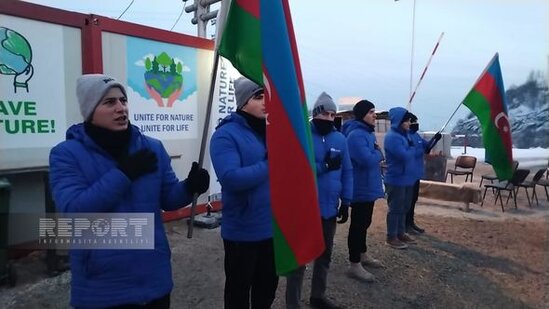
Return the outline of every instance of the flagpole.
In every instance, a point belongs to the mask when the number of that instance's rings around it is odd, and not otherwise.
[[[214,59],[213,68],[211,76],[209,93],[204,125],[203,130],[198,163],[200,169],[203,165],[204,158],[207,140],[208,140],[211,114],[213,103],[213,97],[215,88],[215,84],[217,76],[218,67],[219,59],[218,49],[216,48],[214,52]],[[196,193],[193,195],[193,199],[190,212],[190,220],[188,228],[187,238],[192,238],[193,232],[194,219],[196,210],[197,200],[199,195]]]
[[[474,88],[477,84],[480,79],[485,73],[492,64],[495,59],[500,55],[496,52],[492,59],[491,60],[481,73],[473,84],[472,88],[466,93],[469,94]],[[461,105],[463,105],[463,99],[460,104],[457,107],[448,120],[444,125],[439,132],[442,132],[454,116]]]
[[[433,50],[425,67],[419,79],[413,92],[410,97],[407,105],[407,109],[411,112],[411,104],[414,98],[418,88],[420,85],[432,60],[437,50],[441,40],[444,34],[444,32],[442,32]]]
[[[444,131],[445,127],[449,124],[450,121],[454,116],[458,110],[463,104],[463,100],[456,108],[447,121],[444,125],[439,131],[439,133]]]

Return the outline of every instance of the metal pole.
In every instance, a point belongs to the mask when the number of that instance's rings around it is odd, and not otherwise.
[[[209,127],[213,102],[213,97],[215,88],[215,84],[217,76],[218,65],[219,61],[219,56],[217,48],[214,53],[214,60],[211,78],[210,85],[207,108],[205,117],[205,121],[203,129],[201,144],[199,155],[199,159],[198,163],[200,168],[203,166],[206,144],[209,134]],[[194,194],[192,203],[191,208],[190,221],[188,226],[188,230],[187,237],[192,239],[194,220],[194,216],[195,216],[198,194]]]
[[[425,67],[418,81],[412,94],[409,99],[407,107],[408,110],[411,110],[411,104],[416,93],[418,88],[422,81],[431,62],[433,57],[437,50],[441,40],[444,34],[444,32],[442,32],[433,50]]]
[[[409,90],[409,94],[408,98],[412,97],[413,77],[413,67],[414,57],[415,37],[415,20],[416,4],[416,0],[414,0],[413,3],[413,9],[412,24],[412,28],[411,49],[410,70]],[[408,106],[409,109],[412,106]]]
[[[456,113],[461,105],[464,103],[462,101],[456,108],[448,120],[444,125],[439,131],[439,132],[443,132],[445,128]]]

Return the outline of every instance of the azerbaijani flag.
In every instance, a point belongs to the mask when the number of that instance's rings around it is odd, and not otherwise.
[[[501,70],[497,52],[489,64],[463,102],[477,117],[481,125],[482,136],[485,149],[485,161],[491,164],[499,180],[511,180],[513,172],[513,165],[511,129],[508,116],[508,112]]]
[[[287,274],[317,258],[324,250],[324,243],[317,194],[315,169],[311,136],[304,90],[296,44],[287,0],[233,0],[230,6],[218,50],[219,54],[230,60],[235,68],[242,74],[257,83],[265,86],[265,102],[268,115],[267,122],[267,139],[273,221],[276,269],[279,275]]]

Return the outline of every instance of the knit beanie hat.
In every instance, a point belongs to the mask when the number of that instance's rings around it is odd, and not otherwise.
[[[370,110],[375,108],[375,105],[371,102],[367,100],[362,100],[358,102],[357,102],[353,108],[353,113],[355,117],[355,119],[360,120],[362,120],[364,117]]]
[[[123,85],[110,76],[99,74],[86,74],[81,76],[77,79],[76,94],[77,96],[81,114],[85,120],[89,120],[93,114],[94,110],[101,100],[112,87],[118,87],[127,98],[126,90]]]
[[[241,109],[247,104],[248,100],[258,93],[263,92],[263,87],[256,84],[252,81],[244,77],[241,77],[234,81],[235,92],[235,96],[237,105],[237,110]]]
[[[418,117],[412,113],[408,113],[410,114],[410,121],[413,123],[418,121]]]
[[[328,111],[337,112],[337,107],[330,95],[329,96],[326,92],[322,92],[316,101],[313,108],[312,113],[313,117],[315,117],[325,111]]]

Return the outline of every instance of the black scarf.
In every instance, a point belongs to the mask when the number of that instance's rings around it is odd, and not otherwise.
[[[410,126],[410,130],[412,133],[416,133],[419,129],[419,123],[412,123]]]
[[[251,128],[263,138],[265,138],[266,134],[266,121],[267,120],[258,118],[241,110],[238,110],[237,113],[243,117]]]
[[[127,155],[128,153],[129,146],[132,129],[130,124],[128,124],[128,129],[121,131],[113,131],[94,125],[90,122],[84,122],[85,131],[92,140],[100,147],[112,156],[117,160]]]
[[[316,129],[322,137],[333,131],[334,127],[334,125],[333,121],[322,119],[314,118],[312,121]]]
[[[368,123],[361,119],[362,120],[358,120],[360,121],[368,127],[371,131],[372,132],[376,131],[375,130],[375,125],[368,124]]]

